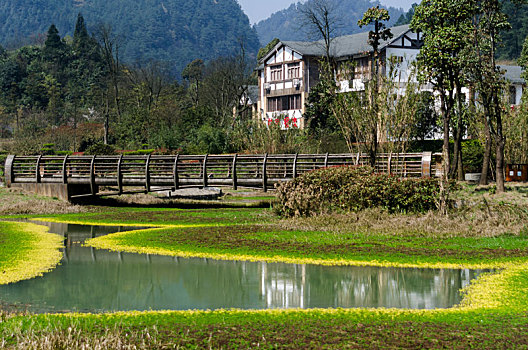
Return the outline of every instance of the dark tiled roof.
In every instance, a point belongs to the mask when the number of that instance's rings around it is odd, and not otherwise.
[[[351,56],[372,51],[372,47],[368,43],[368,32],[338,37],[332,40],[331,45],[331,55],[337,58]],[[314,56],[325,56],[325,47],[323,41],[308,42],[290,41],[282,41],[282,43],[303,55]],[[381,42],[380,49],[382,49],[409,30],[409,25],[401,25],[403,26],[392,27],[391,30],[394,38]]]
[[[504,71],[504,75],[506,80],[512,83],[523,84],[525,84],[525,80],[521,77],[522,72],[522,68],[519,66],[503,65],[499,65],[500,69]]]
[[[247,91],[247,95],[251,102],[253,104],[257,103],[257,102],[259,98],[259,89],[258,85],[249,85]]]

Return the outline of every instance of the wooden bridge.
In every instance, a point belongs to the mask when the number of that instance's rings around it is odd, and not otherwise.
[[[241,187],[257,188],[266,191],[278,182],[291,180],[304,173],[326,167],[348,165],[368,165],[368,157],[364,154],[339,154],[249,155],[233,155],[189,155],[103,156],[8,156],[5,165],[6,183],[8,187],[24,187],[28,190],[68,200],[75,197],[173,190],[189,187],[228,186],[234,189]],[[378,154],[376,168],[378,172],[390,173],[402,177],[429,177],[434,173],[431,159],[432,153],[392,154]]]

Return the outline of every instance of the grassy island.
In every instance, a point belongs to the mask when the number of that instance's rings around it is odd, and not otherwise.
[[[0,222],[0,284],[5,284],[17,282],[21,280],[28,279],[41,275],[53,268],[60,262],[62,255],[59,249],[62,245],[62,240],[60,236],[48,233],[46,227],[40,226],[32,223],[10,222]]]

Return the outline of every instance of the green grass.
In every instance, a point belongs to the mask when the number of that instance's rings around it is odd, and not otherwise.
[[[454,238],[433,240],[425,237],[407,237],[397,236],[391,237],[371,235],[367,237],[357,233],[335,234],[328,232],[282,231],[273,226],[253,225],[239,225],[235,226],[179,227],[122,232],[89,240],[87,244],[97,248],[142,253],[235,260],[268,261],[283,261],[293,263],[307,263],[329,265],[360,265],[447,268],[499,268],[528,261],[528,239],[514,236],[479,238]]]
[[[198,225],[202,226],[219,225],[227,225],[257,223],[276,221],[270,210],[266,210],[255,208],[230,208],[208,209],[184,209],[162,208],[144,208],[115,207],[104,209],[100,208],[100,211],[80,214],[34,215],[27,215],[23,217],[39,218],[50,221],[88,224],[111,225],[159,226]]]
[[[28,279],[41,275],[56,266],[60,261],[62,254],[59,250],[62,245],[62,240],[60,236],[54,234],[46,233],[48,228],[30,223],[4,222],[0,222],[0,284],[14,283],[21,280]]]
[[[336,349],[349,348],[465,348],[474,347],[487,349],[521,347],[528,345],[528,321],[525,313],[509,313],[501,311],[479,310],[417,311],[357,309],[348,310],[338,309],[332,310],[244,311],[238,310],[124,313],[96,315],[44,315],[11,317],[4,320],[0,336],[24,333],[22,339],[37,340],[57,338],[55,345],[72,343],[71,338],[78,339],[78,343],[97,343],[99,338],[119,339],[120,346],[106,344],[108,348],[117,348],[129,343],[148,348],[171,348],[175,347],[192,348],[287,348],[294,349],[319,347]],[[7,344],[14,344],[16,339],[6,337]]]
[[[354,348],[528,348],[528,239],[522,235],[503,235],[494,237],[440,236],[435,238],[414,230],[400,231],[392,235],[363,227],[357,230],[341,231],[286,229],[267,209],[226,209],[188,210],[153,208],[109,208],[101,211],[79,214],[51,215],[51,220],[63,222],[152,226],[158,228],[118,233],[92,240],[90,244],[121,250],[189,256],[206,256],[229,259],[311,262],[328,264],[455,267],[483,267],[501,269],[497,273],[485,275],[469,285],[461,306],[445,310],[341,309],[243,311],[237,310],[109,313],[105,314],[19,315],[0,312],[0,345],[32,348],[79,348],[83,346],[106,348],[119,348],[136,346],[140,348],[268,348],[329,348],[333,349]],[[0,248],[0,258],[15,261],[9,250]]]

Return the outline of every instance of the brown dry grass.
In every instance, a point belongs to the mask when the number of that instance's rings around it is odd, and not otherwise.
[[[506,234],[515,235],[523,235],[528,234],[528,197],[524,190],[528,191],[528,187],[523,186],[499,195],[492,195],[485,191],[465,188],[454,196],[457,208],[453,208],[447,217],[433,211],[423,214],[404,214],[400,213],[390,214],[381,209],[374,208],[355,213],[335,213],[316,216],[308,218],[294,218],[281,221],[281,226],[288,229],[315,230],[333,231],[338,233],[351,232],[359,232],[363,234],[404,235],[413,234],[423,236],[443,238],[456,237],[494,237]]]
[[[271,203],[267,200],[254,200],[250,201],[238,200],[232,200],[230,196],[224,196],[217,200],[205,200],[183,199],[179,198],[177,199],[161,198],[151,194],[139,193],[141,194],[130,194],[112,197],[107,199],[107,204],[118,206],[134,206],[157,207],[201,207],[205,208],[216,207],[269,207]]]
[[[36,214],[51,214],[74,213],[80,213],[89,211],[91,209],[84,206],[76,205],[63,201],[55,199],[38,196],[18,189],[0,188],[0,215],[13,215]]]
[[[114,329],[108,328],[86,334],[80,330],[70,327],[66,330],[59,330],[52,332],[23,334],[18,332],[10,342],[0,339],[0,348],[13,349],[47,350],[62,349],[92,349],[96,350],[115,349],[157,349],[163,347],[159,339],[157,331],[155,327],[149,329],[139,330],[135,330],[131,332],[116,328]]]

